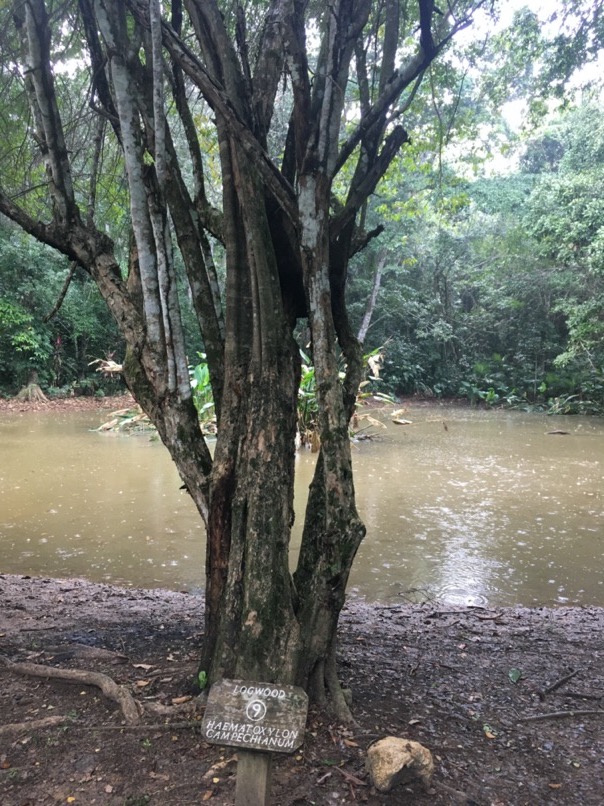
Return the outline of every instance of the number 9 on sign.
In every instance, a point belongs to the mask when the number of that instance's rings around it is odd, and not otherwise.
[[[248,718],[252,721],[259,721],[263,719],[266,714],[266,706],[264,702],[260,700],[253,700],[246,706],[246,714]]]

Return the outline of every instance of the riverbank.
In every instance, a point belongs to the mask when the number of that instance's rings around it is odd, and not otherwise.
[[[600,805],[604,791],[604,711],[600,705],[604,689],[604,610],[600,608],[459,608],[430,605],[370,606],[352,598],[342,614],[338,672],[352,690],[357,729],[330,724],[323,714],[311,711],[304,745],[298,753],[276,759],[272,800],[276,806],[340,803],[446,805],[456,803],[512,806],[526,804]],[[81,581],[0,575],[0,637],[2,658],[14,662],[103,673],[125,688],[144,711],[138,725],[125,726],[121,708],[94,686],[24,675],[15,667],[0,666],[0,724],[18,726],[0,733],[0,801],[8,806],[63,803],[176,806],[205,802],[223,805],[234,803],[235,753],[204,743],[195,727],[201,712],[179,713],[190,706],[198,651],[203,629],[202,596],[159,590],[124,589]],[[426,793],[419,784],[382,795],[371,789],[363,767],[367,745],[386,734],[419,740],[433,752],[436,767],[432,788]],[[39,720],[56,717],[54,727]]]
[[[87,396],[78,396],[63,398],[49,398],[45,401],[33,400],[21,400],[15,397],[11,398],[0,398],[0,412],[15,414],[33,411],[53,413],[58,412],[107,410],[111,411],[125,408],[135,405],[131,394],[127,393],[122,395],[105,397]]]

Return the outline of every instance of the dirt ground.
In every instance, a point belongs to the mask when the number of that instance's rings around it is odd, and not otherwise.
[[[276,806],[348,804],[530,806],[545,804],[595,806],[604,803],[604,608],[461,608],[437,604],[377,606],[350,599],[341,618],[339,676],[353,692],[354,729],[331,723],[324,714],[311,710],[303,746],[292,755],[275,755],[271,802]],[[101,804],[111,806],[183,806],[208,802],[220,806],[234,803],[236,752],[206,743],[198,730],[203,710],[192,689],[203,625],[203,601],[199,595],[166,591],[122,589],[80,580],[61,580],[2,575],[0,558],[0,805]],[[381,795],[371,787],[364,765],[367,746],[387,734],[417,740],[434,755],[435,774],[428,792],[417,782]],[[28,675],[24,663],[64,670],[76,669],[105,674],[143,708],[139,724],[127,724],[120,705],[96,685]],[[127,401],[74,398],[72,408],[121,408]],[[32,405],[2,401],[0,408],[18,413]]]
[[[357,728],[345,728],[310,710],[304,746],[294,754],[275,757],[272,796],[276,806],[344,804],[539,804],[598,805],[604,802],[604,715],[603,610],[598,608],[518,609],[447,608],[436,605],[371,606],[351,599],[342,616],[339,659],[341,679],[352,689]],[[198,728],[203,706],[192,713],[178,711],[191,695],[202,625],[203,601],[197,595],[159,590],[126,590],[79,580],[57,580],[2,575],[0,579],[0,656],[3,660],[105,673],[143,705],[164,704],[161,716],[146,710],[139,724],[126,726],[121,708],[95,686],[30,676],[0,664],[0,802],[5,806],[72,803],[85,804],[183,806],[205,802],[223,805],[234,803],[235,752],[205,743]],[[420,741],[433,752],[436,768],[431,789],[425,792],[418,782],[382,795],[371,788],[364,766],[365,751],[370,743],[388,734]],[[65,718],[58,726],[35,727],[39,719]]]

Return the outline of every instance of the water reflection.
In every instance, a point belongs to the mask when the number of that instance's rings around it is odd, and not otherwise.
[[[351,589],[372,601],[443,600],[453,604],[604,604],[604,526],[603,477],[604,420],[418,407],[405,415],[413,424],[399,427],[389,422],[377,439],[354,445],[355,475],[359,509],[369,529],[351,576]],[[90,432],[101,421],[100,415],[72,414],[67,416],[27,413],[0,418],[0,570],[6,572],[74,576],[125,584],[191,589],[203,585],[203,529],[163,446],[145,436],[128,437]],[[297,457],[296,511],[302,511],[316,458],[304,452]],[[292,562],[298,549],[301,523],[296,524],[292,545]],[[572,432],[564,436],[546,434],[558,428]]]

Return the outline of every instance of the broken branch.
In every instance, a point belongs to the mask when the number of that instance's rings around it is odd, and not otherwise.
[[[572,671],[545,688],[540,691],[539,694],[540,699],[542,699],[548,694],[553,692],[577,675],[580,670],[576,670]]]
[[[522,722],[539,721],[549,719],[571,718],[571,717],[587,715],[604,715],[604,709],[591,710],[585,709],[580,710],[560,711],[523,717],[518,720]]]

